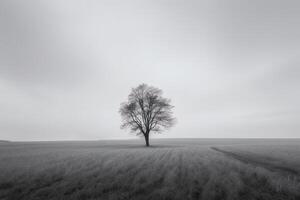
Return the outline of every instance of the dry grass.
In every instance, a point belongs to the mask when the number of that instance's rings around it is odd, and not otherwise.
[[[289,174],[265,166],[284,166],[299,171],[300,141],[263,140],[211,140],[207,139],[185,140],[154,140],[154,147],[146,148],[137,141],[66,142],[24,143],[6,143],[0,145],[0,199],[133,199],[181,199],[202,199],[206,200],[215,199],[226,199],[230,200],[239,199],[300,199],[300,187],[299,174]],[[223,152],[216,151],[210,147],[216,147],[225,151],[233,153],[239,157],[233,157]]]

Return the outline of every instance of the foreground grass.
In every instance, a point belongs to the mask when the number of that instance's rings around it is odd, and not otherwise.
[[[139,199],[202,199],[206,200],[215,199],[226,199],[230,200],[239,199],[300,199],[300,185],[298,164],[300,151],[299,147],[300,141],[288,141],[272,140],[268,141],[248,140],[156,140],[153,147],[147,148],[140,145],[137,141],[73,142],[21,143],[0,144],[0,199]],[[296,172],[276,170],[279,165],[291,169]],[[271,154],[269,152],[279,152]],[[264,156],[268,156],[266,160]]]

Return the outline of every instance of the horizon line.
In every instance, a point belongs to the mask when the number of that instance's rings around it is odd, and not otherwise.
[[[109,141],[117,141],[136,140],[140,140],[144,138],[106,138],[104,139],[84,140],[86,139],[80,140],[66,139],[65,141],[64,139],[58,140],[8,140],[2,139],[1,138],[0,143],[3,142],[82,142]],[[169,139],[174,140],[183,139],[300,139],[300,137],[210,137],[172,137],[168,138],[151,138],[151,140],[164,140]]]

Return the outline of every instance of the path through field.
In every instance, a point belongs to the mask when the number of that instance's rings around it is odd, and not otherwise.
[[[267,159],[263,159],[256,155],[242,155],[238,153],[228,151],[220,149],[221,148],[212,147],[210,148],[214,150],[223,153],[224,155],[242,162],[246,164],[249,164],[254,166],[255,167],[261,167],[273,172],[277,172],[282,174],[283,175],[288,175],[295,176],[295,177],[299,176],[299,171],[290,167],[283,165],[285,164],[279,165],[275,165],[268,162]]]

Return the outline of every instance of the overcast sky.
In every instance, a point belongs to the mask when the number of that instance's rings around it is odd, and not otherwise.
[[[171,98],[178,123],[173,129],[160,135],[164,137],[300,137],[300,1],[254,0],[250,1],[232,0],[209,1],[191,0],[174,1],[87,0],[64,0],[25,0],[0,0],[0,139],[11,140],[84,140],[119,138],[131,138],[135,135],[120,129],[120,117],[118,111],[121,102],[125,101],[131,89],[141,83],[145,83],[161,88],[165,97]]]

